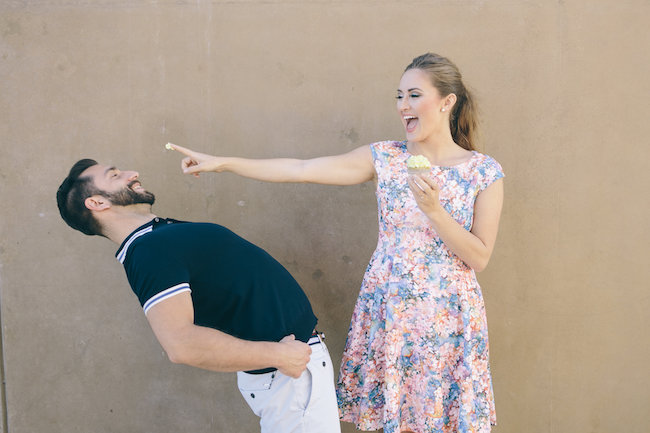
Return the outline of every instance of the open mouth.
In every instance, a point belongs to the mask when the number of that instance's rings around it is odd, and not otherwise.
[[[407,133],[412,133],[416,128],[417,127],[418,119],[416,116],[408,115],[404,115],[403,118],[405,122],[405,125]]]
[[[144,189],[138,181],[134,181],[129,184],[129,188],[133,190],[134,191],[140,191],[144,190]]]

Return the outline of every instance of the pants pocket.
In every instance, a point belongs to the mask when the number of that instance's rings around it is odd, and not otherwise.
[[[294,379],[292,380],[294,396],[291,400],[295,406],[295,410],[304,412],[307,408],[311,400],[313,384],[313,377],[308,365],[307,368],[302,374],[300,378]]]
[[[251,409],[257,416],[261,417],[264,407],[269,403],[272,393],[273,383],[277,372],[273,372],[257,375],[240,372],[238,372],[237,377],[238,387],[245,400]]]

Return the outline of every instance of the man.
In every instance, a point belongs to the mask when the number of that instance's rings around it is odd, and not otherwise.
[[[135,171],[121,171],[115,167],[101,165],[91,159],[82,159],[75,164],[57,192],[57,201],[62,218],[71,227],[85,234],[104,236],[120,246],[115,256],[124,266],[129,281],[157,338],[171,361],[220,372],[237,372],[240,391],[255,414],[259,416],[262,432],[340,432],[331,360],[322,339],[314,330],[317,320],[303,291],[287,270],[263,250],[217,224],[193,223],[161,218],[151,213],[155,196],[143,188]]]

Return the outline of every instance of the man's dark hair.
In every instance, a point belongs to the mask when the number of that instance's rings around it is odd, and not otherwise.
[[[62,219],[71,227],[87,235],[102,235],[101,226],[95,219],[90,211],[85,205],[85,199],[100,192],[94,185],[91,176],[80,176],[86,169],[98,164],[95,160],[89,159],[83,159],[74,164],[65,180],[61,184],[57,192],[57,203]]]

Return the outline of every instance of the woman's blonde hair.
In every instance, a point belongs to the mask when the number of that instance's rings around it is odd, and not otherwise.
[[[463,83],[461,73],[455,64],[445,57],[432,53],[428,53],[417,57],[406,67],[405,72],[411,69],[419,69],[429,74],[433,85],[443,98],[452,93],[456,95],[457,100],[450,114],[450,128],[453,139],[458,145],[468,150],[475,150],[478,136],[478,117],[477,108],[473,96]]]

